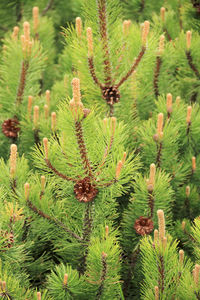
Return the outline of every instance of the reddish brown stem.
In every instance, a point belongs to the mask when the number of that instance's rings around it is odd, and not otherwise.
[[[26,79],[27,73],[29,66],[29,62],[27,61],[23,61],[22,64],[21,71],[20,80],[18,88],[16,100],[16,104],[20,105],[23,99],[23,96],[26,83]]]
[[[130,69],[127,73],[119,82],[116,86],[117,89],[125,82],[137,67],[139,64],[146,50],[146,47],[144,46],[143,45],[142,49],[139,54],[137,58],[134,62],[134,63]]]
[[[84,142],[82,126],[80,121],[76,121],[75,124],[75,128],[77,140],[81,157],[84,169],[86,174],[88,174],[91,178],[95,178],[94,177],[92,173],[92,168],[91,168],[89,160],[87,154],[87,150]]]
[[[163,30],[165,32],[168,39],[168,41],[172,41],[172,39],[166,27],[164,27]]]
[[[195,74],[198,79],[200,79],[200,74],[198,70],[194,64],[193,61],[191,54],[191,53],[190,51],[186,51],[186,55],[188,63],[190,67]]]
[[[159,260],[158,268],[159,274],[158,286],[161,293],[165,292],[164,291],[164,283],[165,275],[164,270],[165,272],[164,267],[164,259],[162,255],[159,258],[160,262]]]
[[[156,99],[159,95],[158,80],[160,72],[161,65],[162,61],[159,55],[158,57],[157,55],[156,60],[156,67],[154,71],[154,82],[153,80],[154,88],[154,92]]]
[[[157,159],[156,157],[157,167],[159,167],[161,166],[161,157],[162,147],[162,143],[160,142],[158,146]]]
[[[101,83],[99,81],[96,75],[95,69],[94,66],[94,62],[93,57],[88,57],[88,61],[89,69],[91,76],[96,85],[97,85],[101,88],[103,87]]]
[[[107,271],[107,267],[106,256],[102,255],[101,261],[102,265],[101,280],[100,278],[101,283],[98,289],[96,297],[97,300],[100,300],[103,292],[105,282]]]
[[[112,82],[111,71],[110,55],[109,50],[108,38],[107,29],[106,10],[106,0],[98,0],[98,6],[99,20],[100,32],[101,40],[103,45],[104,59],[104,66],[105,84],[106,86],[110,86]]]
[[[69,233],[71,236],[80,241],[82,241],[82,238],[77,235],[69,229],[61,222],[55,218],[51,217],[43,212],[44,211],[39,210],[38,208],[34,206],[30,200],[27,200],[28,207],[35,213],[45,219],[46,219],[51,222],[57,225],[62,228],[65,232]]]
[[[66,181],[71,181],[76,182],[76,180],[70,177],[68,177],[68,176],[61,173],[54,167],[52,166],[51,162],[47,159],[45,159],[46,164],[55,174],[63,179],[68,180]]]
[[[117,179],[115,178],[110,181],[106,183],[101,183],[99,185],[97,181],[97,187],[108,187],[117,182]]]

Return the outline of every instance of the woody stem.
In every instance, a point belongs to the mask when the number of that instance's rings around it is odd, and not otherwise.
[[[105,84],[106,86],[110,86],[112,82],[111,69],[110,57],[109,48],[108,38],[107,29],[106,10],[106,0],[98,0],[98,10],[99,18],[100,34],[103,48],[104,62],[104,68]]]

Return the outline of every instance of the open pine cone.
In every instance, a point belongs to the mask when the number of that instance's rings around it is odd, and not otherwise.
[[[97,188],[93,185],[91,184],[90,179],[89,177],[85,177],[84,179],[77,181],[77,182],[74,186],[74,192],[78,201],[83,202],[91,202],[96,196],[98,192]]]
[[[17,138],[18,134],[18,133],[20,130],[19,125],[19,121],[16,119],[7,119],[9,120],[5,120],[2,125],[2,131],[5,136],[9,138]]]
[[[138,220],[137,218],[134,225],[135,231],[136,229],[137,234],[142,235],[142,236],[146,234],[150,234],[153,230],[154,227],[153,222],[150,218],[146,217],[140,216]]]

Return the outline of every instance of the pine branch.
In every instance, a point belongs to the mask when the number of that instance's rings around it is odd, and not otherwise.
[[[82,241],[82,238],[80,237],[69,229],[61,222],[55,218],[53,218],[46,214],[42,211],[40,210],[32,204],[32,203],[28,198],[27,203],[29,208],[35,213],[45,219],[46,219],[51,222],[55,224],[55,225],[59,225],[59,227],[60,227],[66,232],[76,239],[80,241]]]
[[[106,10],[106,0],[98,0],[98,6],[99,20],[100,32],[101,40],[103,45],[104,59],[104,66],[105,84],[106,86],[110,86],[112,82],[111,72],[111,68],[110,57],[108,40],[107,29]]]
[[[22,63],[21,71],[20,80],[17,93],[16,102],[17,105],[21,104],[22,100],[23,100],[23,96],[26,83],[26,79],[27,73],[29,66],[29,62],[25,60]]]
[[[49,0],[48,4],[47,5],[43,11],[42,11],[41,15],[43,16],[47,13],[50,8],[51,10],[51,8],[53,4],[54,0]]]
[[[164,290],[164,286],[165,282],[164,283],[165,276],[164,261],[164,259],[162,255],[160,255],[159,258],[160,261],[158,265],[158,271],[160,276],[158,280],[159,291],[160,290],[163,294]]]
[[[172,39],[166,27],[164,27],[163,30],[165,32],[168,39],[168,41],[172,41]]]
[[[39,129],[34,129],[34,141],[36,145],[38,148],[39,149],[41,144],[39,136]]]
[[[105,282],[107,271],[107,264],[106,260],[107,256],[105,253],[102,253],[102,257],[101,261],[102,265],[102,269],[101,280],[100,278],[101,282],[101,283],[98,289],[96,297],[97,300],[100,300],[103,292]]]
[[[95,82],[96,86],[97,85],[101,88],[103,87],[101,83],[99,81],[96,75],[94,64],[94,62],[93,57],[88,57],[88,60],[89,70],[94,82]]]
[[[161,165],[161,160],[162,146],[163,146],[161,141],[158,146],[157,144],[157,158],[156,159],[157,167],[160,167]]]
[[[200,74],[198,70],[193,62],[192,55],[191,57],[191,53],[190,51],[186,51],[186,55],[188,63],[190,67],[195,74],[198,80],[199,78],[200,80]]]
[[[86,174],[88,174],[91,178],[95,178],[94,177],[92,173],[92,168],[91,168],[89,160],[87,155],[87,151],[84,140],[83,136],[83,132],[82,128],[81,121],[76,121],[75,124],[75,130],[78,144],[81,157],[84,169]]]
[[[84,217],[83,232],[82,240],[84,251],[82,258],[81,256],[80,265],[78,266],[78,270],[80,274],[84,274],[86,269],[86,261],[88,253],[88,248],[90,240],[90,238],[92,230],[92,224],[91,207],[91,203],[86,203],[85,213]]]
[[[60,172],[54,167],[52,165],[50,161],[48,160],[50,159],[45,159],[46,165],[58,176],[65,180],[70,181],[76,182],[76,180],[72,178],[67,176],[68,175],[65,175]]]
[[[156,98],[158,98],[159,94],[158,80],[160,72],[160,68],[161,68],[162,61],[159,55],[158,57],[157,55],[156,60],[156,67],[154,71],[154,79],[153,83],[154,87],[154,93]]]
[[[143,46],[142,49],[139,54],[132,66],[125,76],[122,78],[116,86],[117,89],[125,82],[137,67],[139,64],[144,54],[145,54],[146,48],[147,47]]]

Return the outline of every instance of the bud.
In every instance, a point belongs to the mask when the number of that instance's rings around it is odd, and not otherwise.
[[[75,104],[79,104],[81,101],[80,86],[80,80],[77,78],[73,78],[72,83],[73,95],[73,99],[75,103]]]
[[[165,36],[163,35],[160,36],[159,47],[158,54],[159,56],[162,55],[162,54],[164,50],[164,46]]]
[[[158,240],[158,238],[159,234],[157,229],[155,229],[154,232],[154,242],[155,244]]]
[[[183,232],[185,229],[186,222],[184,221],[183,220],[181,225]]]
[[[28,109],[28,116],[30,120],[31,118],[32,102],[33,98],[32,96],[28,96],[28,106],[27,111]]]
[[[12,38],[15,40],[17,40],[19,31],[19,27],[17,26],[16,25],[13,29]]]
[[[155,300],[159,300],[159,287],[157,286],[155,286]]]
[[[157,213],[158,218],[159,232],[159,239],[162,241],[165,236],[165,221],[164,214],[163,210],[158,210]]]
[[[10,175],[13,179],[15,176],[16,171],[17,155],[17,145],[13,144],[10,147]]]
[[[121,172],[122,166],[123,166],[122,161],[119,161],[117,165],[116,172],[116,177],[115,175],[116,180],[118,180]]]
[[[144,47],[146,45],[147,37],[149,33],[150,23],[149,21],[145,21],[144,24],[144,26],[142,32],[142,43]]]
[[[45,155],[45,159],[48,159],[48,139],[47,138],[43,138],[43,142]]]
[[[93,57],[93,37],[92,30],[89,26],[87,29],[87,34],[88,48],[88,57]]]
[[[109,231],[109,227],[107,226],[105,226],[105,231],[106,239],[108,237]]]
[[[77,17],[76,20],[76,29],[77,35],[80,39],[82,32],[82,21],[80,17]]]
[[[54,133],[56,130],[56,114],[57,113],[53,112],[51,114],[51,128]]]
[[[45,119],[48,119],[49,115],[49,111],[47,103],[46,105],[45,103],[44,108]]]
[[[189,52],[191,45],[191,33],[192,35],[191,31],[187,31],[186,34],[186,47]]]
[[[159,113],[158,115],[157,126],[157,133],[159,138],[161,138],[163,134],[162,132],[163,128],[163,113]]]
[[[193,271],[193,275],[194,281],[196,286],[198,286],[199,278],[200,265],[196,264],[194,270]]]
[[[45,187],[45,183],[46,179],[45,176],[41,176],[41,191],[44,192]]]
[[[150,166],[150,173],[149,184],[152,184],[154,186],[155,181],[156,167],[154,163],[153,162]]]
[[[167,96],[167,112],[170,113],[172,112],[172,97],[171,93],[168,93]]]
[[[190,186],[186,186],[186,196],[189,197],[190,193]]]
[[[24,187],[25,191],[25,200],[27,201],[29,198],[30,191],[30,187],[29,183],[25,183]]]
[[[186,122],[189,124],[191,122],[191,118],[192,106],[188,106],[187,109],[187,113]]]
[[[24,32],[25,42],[29,41],[27,42],[29,42],[30,38],[30,26],[29,22],[24,22],[23,24]]]
[[[39,15],[39,9],[36,5],[35,8],[34,6],[32,11],[33,17],[33,24],[34,32],[36,33],[38,29],[39,21],[38,17]]]
[[[196,157],[192,157],[192,171],[195,172],[196,168]]]
[[[35,129],[38,128],[39,120],[39,106],[34,106],[34,109],[33,122]]]
[[[65,273],[64,276],[63,285],[66,286],[68,281],[68,274]]]
[[[123,34],[126,36],[128,36],[130,30],[131,20],[125,20],[123,23]]]
[[[39,292],[37,292],[37,300],[41,300],[41,293]]]
[[[165,20],[165,8],[163,7],[162,6],[160,10],[161,18],[161,19],[164,24]]]
[[[181,249],[179,252],[179,261],[180,265],[183,265],[184,257],[184,251]]]
[[[102,252],[102,258],[105,258],[103,259],[107,258],[107,254],[104,252]]]

